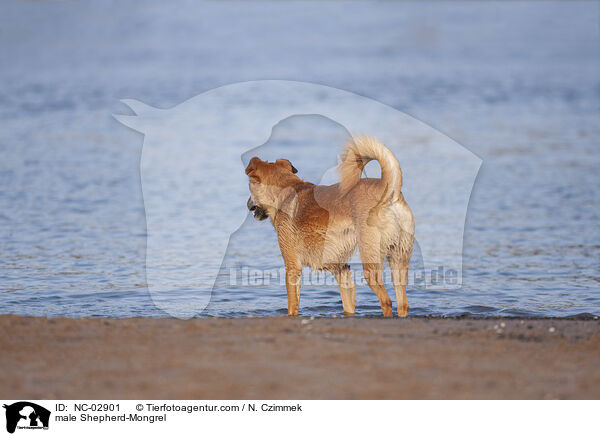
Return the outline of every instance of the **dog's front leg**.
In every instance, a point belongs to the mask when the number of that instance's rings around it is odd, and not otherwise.
[[[294,268],[286,267],[286,284],[288,300],[288,316],[298,316],[300,293],[301,276],[302,270],[299,268]]]
[[[338,283],[341,296],[344,313],[346,315],[352,315],[355,313],[356,299],[356,287],[352,276],[352,272],[349,265],[347,264],[333,270],[333,273]]]

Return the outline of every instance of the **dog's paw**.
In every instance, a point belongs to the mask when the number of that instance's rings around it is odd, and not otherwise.
[[[408,316],[409,309],[409,305],[407,304],[398,307],[398,316],[400,317],[404,317]]]
[[[382,307],[383,315],[385,317],[393,317],[393,311],[391,305],[391,304],[388,306],[386,305]]]

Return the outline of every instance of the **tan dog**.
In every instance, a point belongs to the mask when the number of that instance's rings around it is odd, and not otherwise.
[[[390,150],[373,137],[353,136],[346,145],[339,168],[341,182],[331,186],[318,186],[302,180],[294,174],[298,172],[287,159],[279,159],[272,164],[253,156],[245,172],[249,176],[251,196],[247,204],[257,220],[270,218],[275,229],[286,269],[286,285],[288,297],[288,315],[298,315],[302,265],[333,272],[339,286],[344,312],[354,314],[356,290],[348,262],[358,246],[366,280],[379,299],[384,316],[392,317],[392,302],[383,285],[383,265],[385,258],[389,261],[397,299],[399,316],[407,316],[409,308],[406,295],[409,260],[412,252],[414,237],[414,220],[413,215],[401,192],[402,173],[398,162]],[[381,167],[381,179],[361,178],[362,169],[370,160],[377,160]]]

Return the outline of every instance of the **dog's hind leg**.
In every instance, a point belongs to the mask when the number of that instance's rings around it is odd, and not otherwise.
[[[384,317],[392,317],[393,314],[392,309],[392,302],[383,284],[383,264],[369,263],[367,264],[363,263],[363,268],[365,279],[378,298],[383,312]]]
[[[370,232],[367,228],[363,228],[360,233],[359,248],[360,255],[363,266],[364,275],[367,282],[378,298],[385,318],[393,316],[392,307],[392,302],[383,284],[383,263],[385,256],[380,248],[379,235],[375,232]]]
[[[407,302],[406,288],[408,277],[408,261],[401,258],[401,256],[396,253],[392,253],[388,258],[395,290],[397,305],[398,317],[405,317],[408,315],[409,307],[408,300]]]
[[[388,258],[394,284],[397,302],[398,317],[405,317],[408,315],[409,305],[407,300],[406,289],[408,278],[409,261],[411,256],[414,242],[414,231],[410,233],[403,230],[398,236],[398,242],[389,247]]]
[[[352,276],[352,272],[349,265],[346,264],[337,269],[334,269],[333,273],[338,283],[341,296],[344,313],[348,315],[352,315],[355,313],[356,297],[356,287]]]

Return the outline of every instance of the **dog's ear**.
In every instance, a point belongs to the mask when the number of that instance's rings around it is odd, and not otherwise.
[[[256,170],[258,165],[261,161],[258,157],[253,157],[250,161],[245,171],[246,175],[248,175],[251,180],[258,182],[260,182],[260,179],[257,174]]]
[[[258,163],[262,161],[257,157],[253,157],[249,162],[249,163],[245,171],[246,174],[248,175],[257,168]]]
[[[256,171],[252,170],[248,175],[250,180],[256,182],[260,183],[260,178],[256,173]]]
[[[289,160],[285,159],[277,159],[276,164],[282,165],[286,167],[294,174],[296,174],[298,171],[292,164]]]

